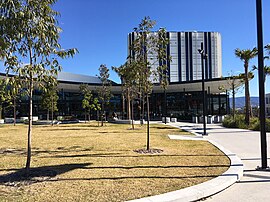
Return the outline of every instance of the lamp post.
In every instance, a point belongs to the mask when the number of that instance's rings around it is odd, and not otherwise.
[[[263,41],[262,20],[262,1],[260,0],[256,0],[256,4],[257,24],[257,34],[258,54],[258,65],[259,85],[259,95],[260,115],[260,125],[261,145],[261,167],[258,167],[258,169],[264,170],[268,168],[267,163],[267,141],[266,137],[265,118],[265,89],[264,64],[264,60],[263,45]]]
[[[199,54],[201,54],[201,58],[202,72],[202,85],[203,101],[203,134],[201,135],[207,135],[206,130],[206,119],[205,121],[206,113],[206,109],[205,96],[206,98],[205,93],[205,81],[204,76],[205,72],[204,65],[204,59],[208,58],[207,57],[207,54],[204,53],[203,44],[203,42],[201,42],[201,49],[198,49]]]

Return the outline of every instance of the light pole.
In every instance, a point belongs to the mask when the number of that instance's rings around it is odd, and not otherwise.
[[[207,57],[207,54],[204,53],[203,44],[203,42],[201,42],[201,49],[198,49],[198,51],[201,55],[201,59],[202,71],[202,85],[203,101],[203,134],[201,135],[207,135],[206,130],[206,119],[205,121],[206,111],[205,94],[205,81],[204,76],[205,72],[204,67],[204,59],[208,58]]]
[[[266,137],[265,118],[265,84],[264,79],[265,81],[264,72],[264,60],[263,45],[263,41],[262,20],[262,4],[261,0],[256,0],[256,4],[257,24],[257,34],[258,54],[258,65],[259,85],[259,95],[260,115],[260,121],[261,149],[261,163],[262,165],[258,169],[264,170],[268,168],[267,163],[267,141]]]

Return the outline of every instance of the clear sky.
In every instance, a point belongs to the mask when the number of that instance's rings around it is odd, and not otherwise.
[[[148,16],[152,19],[157,21],[156,30],[160,27],[164,27],[169,31],[216,31],[221,33],[222,39],[222,57],[223,65],[222,70],[223,76],[228,76],[228,72],[233,71],[236,75],[243,71],[243,63],[234,54],[235,48],[245,49],[252,48],[257,45],[256,30],[256,0],[154,0],[59,0],[54,8],[62,14],[59,23],[63,30],[60,42],[64,48],[78,48],[79,52],[73,59],[62,61],[63,71],[95,76],[98,72],[98,68],[101,64],[105,64],[109,67],[114,66],[119,66],[124,63],[127,56],[127,34],[132,31],[140,22],[143,17]],[[262,0],[263,4],[264,44],[270,43],[270,0]],[[258,96],[258,79],[257,72],[255,78],[251,81],[250,90],[252,96]],[[119,83],[117,75],[111,71],[111,79]],[[270,76],[266,84],[266,92],[270,93]],[[250,67],[257,63],[257,57],[251,61]],[[241,97],[244,93],[236,95]]]

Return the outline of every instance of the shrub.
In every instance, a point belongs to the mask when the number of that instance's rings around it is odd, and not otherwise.
[[[232,128],[241,128],[245,129],[248,128],[246,124],[245,123],[245,119],[243,115],[235,115],[235,118],[232,117],[234,116],[228,115],[230,116],[226,116],[223,122],[223,126],[225,127]]]
[[[224,118],[223,125],[224,127],[233,128],[237,128],[237,123],[236,125],[235,119],[234,121],[232,116],[227,116]]]
[[[248,129],[258,131],[260,130],[260,123],[259,118],[255,117],[251,118],[249,127],[245,124],[245,120],[244,115],[238,114],[239,115],[235,115],[235,119],[230,115],[225,117],[224,121],[223,122],[223,126],[226,127],[231,128],[235,128]],[[269,132],[270,132],[270,119],[266,119],[266,131]]]
[[[259,131],[260,129],[260,122],[258,118],[254,118],[254,120],[252,120],[252,122],[250,126],[250,129],[253,130]],[[270,132],[270,119],[266,119],[266,132]]]

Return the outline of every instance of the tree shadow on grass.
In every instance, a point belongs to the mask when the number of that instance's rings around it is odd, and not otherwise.
[[[46,156],[40,158],[75,158],[80,157],[78,158],[85,157],[95,157],[114,158],[147,158],[168,157],[184,157],[182,158],[191,157],[195,157],[193,158],[202,157],[222,157],[225,155],[180,155],[156,154],[147,154],[129,155],[121,155],[121,153],[114,153],[116,152],[106,153],[105,152],[103,153],[83,154],[66,154],[62,155]]]
[[[164,126],[152,126],[151,128],[161,129],[170,130],[175,130],[175,128]]]
[[[88,124],[84,125],[84,122],[83,124],[75,125],[60,125],[57,127],[62,128],[66,128],[73,127],[74,128],[79,127],[94,128],[98,128],[101,126],[95,125],[86,125]]]
[[[131,180],[140,179],[170,179],[168,180],[175,179],[181,179],[179,180],[188,179],[205,178],[214,178],[220,176],[218,175],[214,175],[208,174],[210,175],[198,175],[180,176],[123,176],[109,177],[85,178],[64,178],[52,179],[52,181],[87,181],[104,180],[126,180],[133,179]]]
[[[71,147],[59,147],[53,150],[43,150],[39,148],[35,147],[32,148],[32,156],[35,156],[41,154],[41,155],[46,154],[59,154],[69,152],[89,152],[93,150],[93,147],[84,148],[80,146],[73,146]],[[26,155],[27,152],[26,149],[18,148],[0,148],[0,155]]]
[[[18,169],[17,171],[10,173],[2,175],[0,175],[0,185],[13,186],[17,187],[23,185],[32,185],[30,184],[46,181],[53,179],[57,179],[55,177],[58,175],[77,169],[82,169],[92,164],[90,163],[81,163],[79,164],[65,164],[59,165],[45,166],[33,168],[31,168],[29,174],[28,172],[27,174],[25,169]]]
[[[88,131],[89,130],[95,130],[93,129],[81,128],[77,127],[75,128],[60,128],[50,129],[46,129],[46,131],[73,131],[84,130]]]

